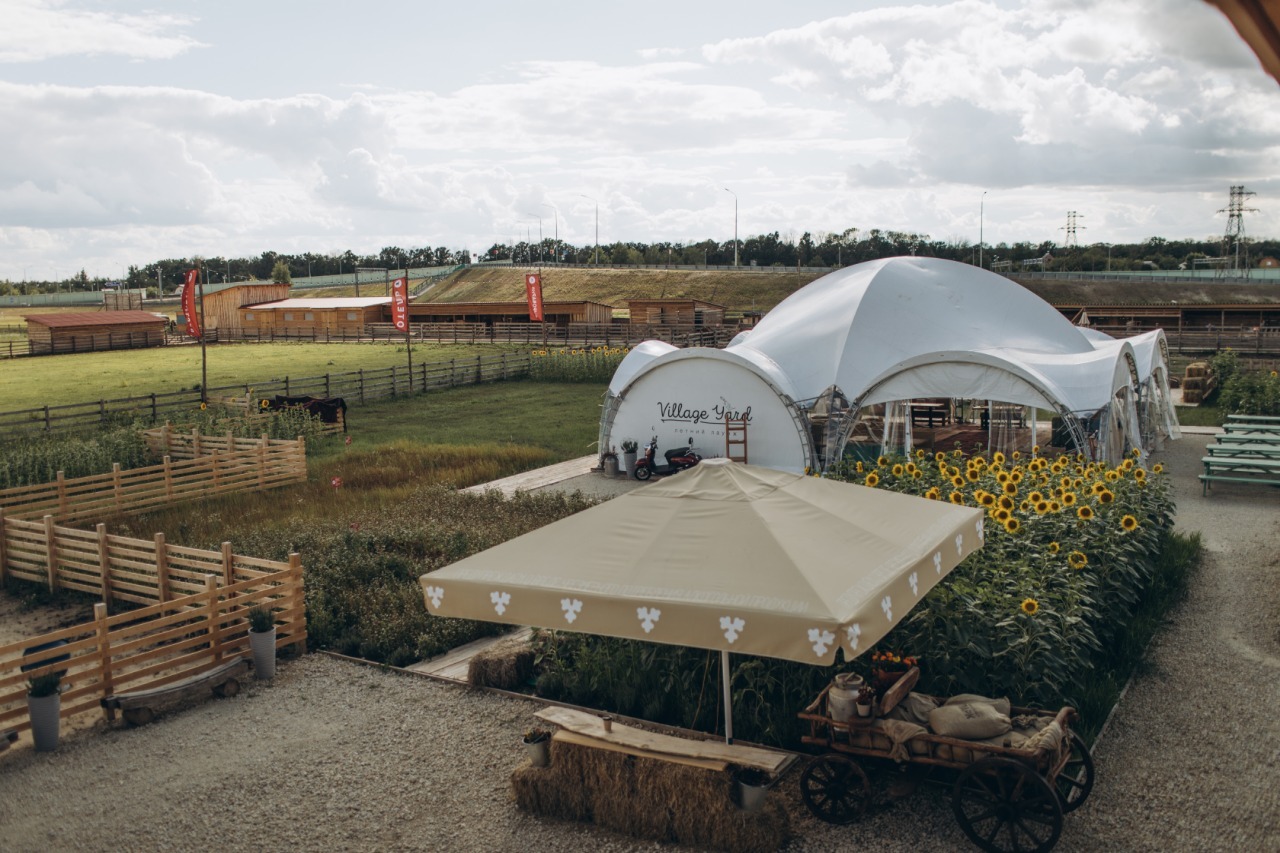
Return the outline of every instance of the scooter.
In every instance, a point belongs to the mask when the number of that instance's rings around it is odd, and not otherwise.
[[[702,456],[695,451],[692,446],[693,439],[689,438],[689,447],[672,449],[664,451],[665,465],[655,463],[658,437],[654,436],[646,446],[644,455],[635,463],[634,477],[642,482],[654,475],[669,475],[696,465],[702,460]]]

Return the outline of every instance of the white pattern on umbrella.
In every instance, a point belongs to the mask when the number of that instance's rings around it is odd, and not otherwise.
[[[571,624],[577,619],[577,614],[581,612],[583,605],[581,600],[565,598],[561,600],[561,605],[566,621]]]
[[[908,581],[914,595],[919,596],[918,587],[918,574],[914,571],[908,576]]]
[[[835,640],[835,635],[829,631],[816,628],[812,628],[808,630],[808,639],[812,643],[815,654],[819,657],[823,657],[829,647]]]
[[[426,589],[427,594],[430,599],[431,603],[434,608],[439,608],[444,594],[444,589],[440,587],[428,585]]]
[[[852,649],[856,651],[859,645],[861,631],[860,624],[855,623],[846,628],[849,645]]]
[[[490,593],[490,601],[494,604],[494,608],[498,615],[503,615],[507,606],[511,600],[510,594],[505,592],[495,591]]]
[[[727,640],[730,644],[734,643],[745,627],[745,621],[740,617],[721,616],[720,619],[720,626]]]
[[[936,573],[940,575],[942,567],[942,558],[940,552],[935,552],[933,556],[933,561],[935,568]]]
[[[642,627],[646,634],[651,632],[656,622],[659,621],[661,613],[660,609],[654,608],[639,607],[637,610],[637,616],[641,621]]]
[[[956,534],[955,539],[955,543],[958,555],[963,556],[963,534]]]
[[[978,518],[975,523],[975,530],[980,541],[984,539],[984,518]]]
[[[881,602],[881,607],[884,612],[887,619],[891,622],[893,621],[892,608],[892,601],[890,595],[885,595]]]

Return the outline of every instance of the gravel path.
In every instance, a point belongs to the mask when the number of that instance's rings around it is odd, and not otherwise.
[[[201,703],[140,729],[109,728],[100,722],[67,736],[56,753],[36,754],[25,742],[0,758],[0,849],[7,851],[88,850],[499,850],[679,850],[621,837],[589,827],[533,819],[514,808],[508,774],[522,759],[518,741],[539,703],[497,696],[311,655],[282,665],[273,684],[253,683],[236,698]],[[1280,561],[1275,532],[1280,489],[1221,485],[1205,500],[1194,477],[1206,438],[1191,435],[1163,456],[1179,487],[1179,526],[1203,532],[1209,556],[1188,600],[1152,650],[1147,674],[1135,681],[1098,749],[1098,786],[1088,804],[1067,819],[1059,850],[1280,850],[1279,750],[1276,714],[1280,698]],[[947,800],[926,790],[847,829],[819,824],[799,804],[793,775],[781,785],[796,835],[790,850],[972,850],[952,818]]]

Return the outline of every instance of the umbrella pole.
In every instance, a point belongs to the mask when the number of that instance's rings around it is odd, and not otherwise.
[[[729,654],[727,650],[721,650],[721,657],[722,681],[724,698],[725,718],[725,738],[727,744],[733,744],[733,726],[731,700],[730,667]]]

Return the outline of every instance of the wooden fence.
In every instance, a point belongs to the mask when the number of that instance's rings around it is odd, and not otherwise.
[[[507,353],[437,362],[415,362],[411,372],[408,365],[295,378],[253,382],[208,388],[207,398],[215,403],[222,398],[241,398],[252,393],[258,399],[279,394],[286,396],[309,395],[364,401],[405,395],[441,388],[523,377],[529,373],[530,354],[526,353]],[[201,404],[200,391],[178,391],[82,403],[0,412],[0,436],[99,428],[114,421],[138,419],[152,423],[184,415]]]
[[[306,481],[307,472],[304,440],[240,439],[202,436],[196,431],[188,435],[155,429],[147,434],[148,445],[170,448],[161,464],[126,470],[115,464],[111,473],[68,479],[59,472],[55,482],[0,489],[0,525],[5,518],[33,520],[47,515],[56,520],[74,520],[114,513],[132,512],[184,500],[241,491],[255,491]]]
[[[26,680],[50,672],[64,672],[61,714],[63,718],[97,709],[105,696],[171,684],[248,653],[247,611],[260,604],[272,608],[277,626],[276,646],[305,648],[306,632],[302,569],[297,553],[285,563],[233,555],[227,542],[219,553],[164,545],[162,535],[154,542],[107,535],[100,524],[96,533],[7,518],[0,533],[0,573],[102,595],[91,622],[0,646],[0,729],[26,730],[30,727],[26,702]],[[106,602],[113,599],[147,604],[141,608],[110,616]],[[31,569],[32,562],[49,566],[47,577]]]

